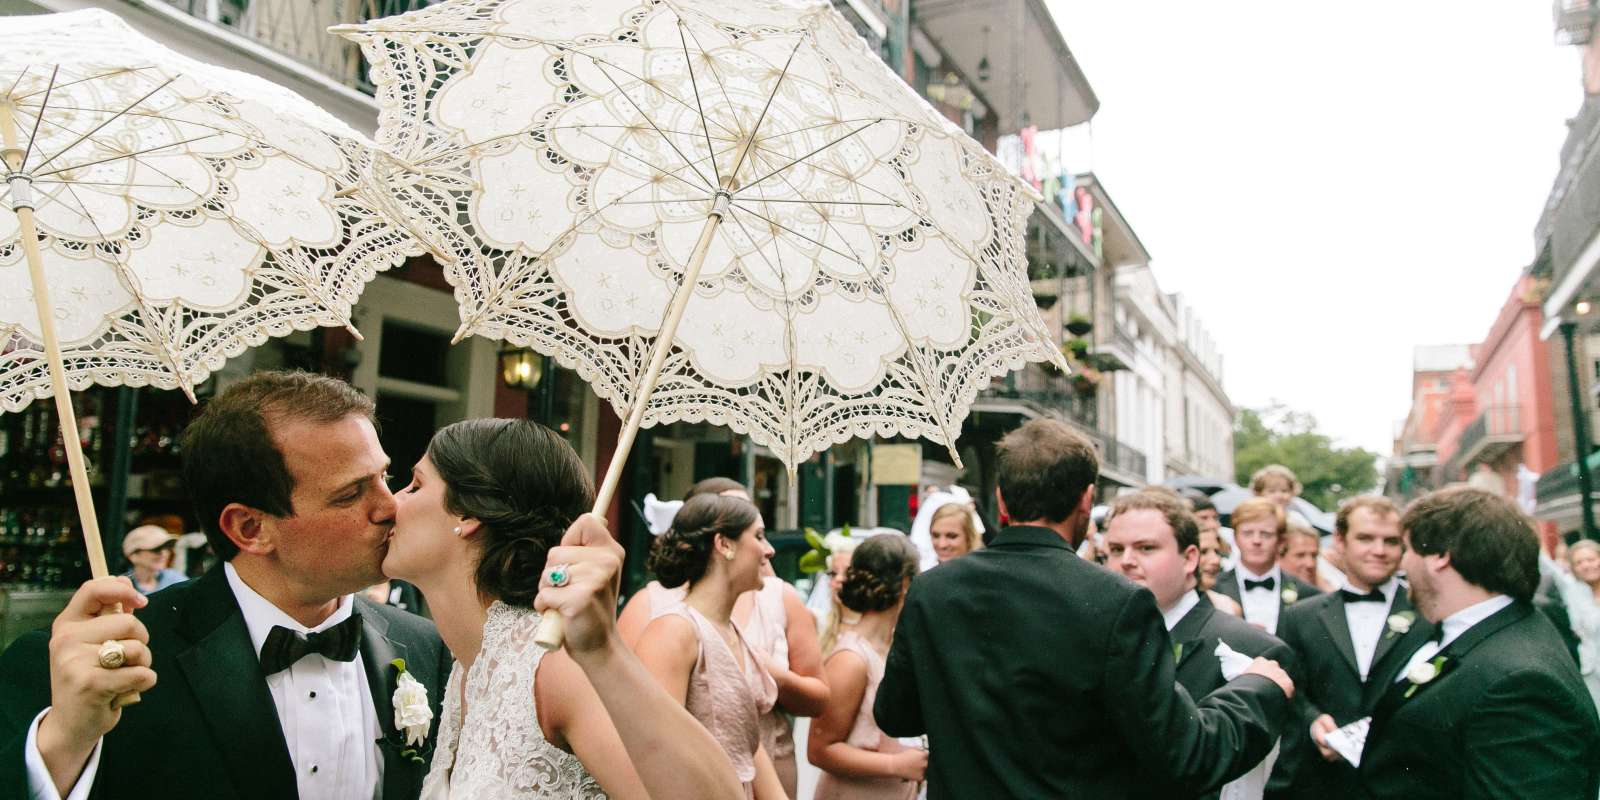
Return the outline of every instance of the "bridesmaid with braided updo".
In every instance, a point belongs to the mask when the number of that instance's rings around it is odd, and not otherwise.
[[[824,665],[831,691],[826,710],[812,721],[807,759],[823,771],[814,800],[908,800],[916,796],[929,760],[925,749],[904,747],[899,741],[882,733],[873,717],[874,702],[894,630],[912,577],[919,571],[919,553],[907,537],[894,532],[872,536],[855,548],[839,596],[840,603],[861,617],[841,628],[836,644]]]
[[[771,709],[777,698],[777,686],[758,653],[731,619],[738,596],[762,586],[762,569],[774,552],[766,537],[759,510],[746,499],[705,493],[688,499],[651,550],[648,566],[665,588],[689,587],[683,601],[652,610],[652,618],[635,647],[640,659],[672,697],[681,702],[724,748],[748,797],[760,800],[778,800],[785,797],[783,786],[762,743],[761,716]]]

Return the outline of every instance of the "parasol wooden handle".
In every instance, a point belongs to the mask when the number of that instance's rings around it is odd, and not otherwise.
[[[651,359],[631,405],[629,413],[597,495],[593,513],[603,519],[619,484],[622,472],[678,327],[693,291],[716,230],[728,211],[729,193],[720,190],[685,270],[683,282],[673,299],[653,346]],[[535,643],[547,650],[559,649],[564,641],[563,619],[558,610],[546,609],[535,633]]]
[[[38,244],[39,240],[32,203],[31,177],[21,174],[24,153],[19,146],[13,105],[4,101],[0,106],[0,140],[10,188],[10,202],[19,224],[21,241],[29,271],[50,380],[68,464],[70,479],[81,525],[92,577],[96,579],[109,576],[109,570],[102,543],[75,416],[65,376],[63,358],[55,327],[54,310]],[[115,708],[139,702],[138,693],[129,693],[113,700]],[[105,613],[121,613],[120,605]]]

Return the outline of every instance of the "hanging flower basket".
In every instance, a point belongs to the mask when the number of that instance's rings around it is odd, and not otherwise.
[[[1065,325],[1065,329],[1074,336],[1080,337],[1084,336],[1092,331],[1093,326],[1088,318],[1080,314],[1073,314],[1069,318]]]

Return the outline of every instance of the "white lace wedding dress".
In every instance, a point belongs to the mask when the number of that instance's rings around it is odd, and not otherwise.
[[[471,669],[464,672],[459,662],[452,669],[445,695],[437,747],[420,795],[421,800],[492,800],[534,798],[557,800],[605,800],[605,794],[575,756],[546,742],[539,724],[534,701],[534,675],[545,651],[532,640],[540,616],[531,610],[496,602],[489,608],[480,652]]]

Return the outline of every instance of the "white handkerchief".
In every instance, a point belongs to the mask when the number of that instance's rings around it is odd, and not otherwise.
[[[1361,757],[1371,722],[1370,716],[1358,720],[1327,734],[1325,738],[1329,747],[1338,753],[1353,766],[1359,767]]]
[[[654,494],[650,493],[645,496],[643,504],[644,514],[648,523],[649,530],[652,535],[658,536],[669,529],[678,510],[685,504],[681,501],[659,501]]]
[[[1219,640],[1215,652],[1218,658],[1224,679],[1230,681],[1242,674],[1250,665],[1254,659],[1231,649],[1225,642]]]

